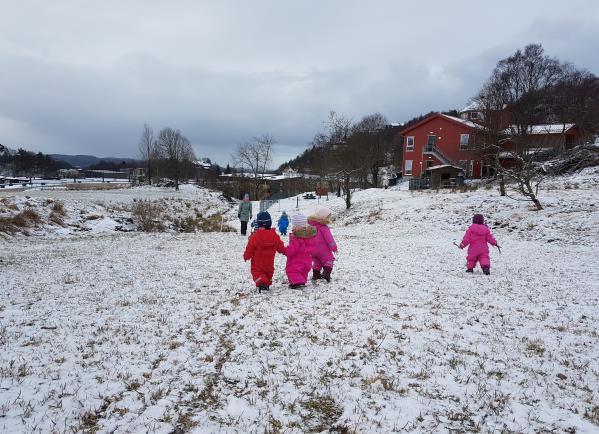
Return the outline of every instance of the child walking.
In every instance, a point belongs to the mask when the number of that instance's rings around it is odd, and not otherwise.
[[[277,223],[278,223],[278,228],[281,235],[287,235],[288,225],[289,227],[289,221],[288,216],[285,211],[283,211]]]
[[[467,263],[467,272],[472,273],[478,261],[485,275],[490,275],[490,261],[488,244],[499,247],[489,228],[484,223],[484,218],[482,214],[474,214],[472,221],[472,225],[467,229],[462,241],[459,246],[462,249],[468,246]]]
[[[272,221],[269,212],[259,212],[256,218],[256,222],[258,229],[250,236],[242,258],[246,261],[251,259],[251,273],[259,293],[269,290],[274,272],[274,258],[277,251],[283,255],[285,251],[284,244],[274,229],[271,229]]]
[[[315,237],[315,244],[314,251],[312,255],[312,268],[313,273],[312,280],[324,279],[330,283],[333,264],[335,259],[333,253],[337,251],[337,246],[335,241],[328,226],[332,214],[331,210],[323,206],[317,208],[313,215],[308,217],[308,223],[316,229],[317,233]]]
[[[293,226],[289,238],[289,244],[285,250],[285,255],[287,256],[286,273],[288,277],[290,288],[295,289],[305,286],[312,263],[312,254],[314,250],[315,242],[315,238],[317,231],[314,227],[308,224],[306,216],[299,212],[292,217],[292,222]]]

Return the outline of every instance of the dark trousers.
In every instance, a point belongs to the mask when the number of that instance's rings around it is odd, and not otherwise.
[[[242,235],[246,235],[247,231],[248,222],[246,221],[241,221],[241,233]]]

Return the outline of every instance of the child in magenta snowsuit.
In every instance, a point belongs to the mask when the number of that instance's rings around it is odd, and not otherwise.
[[[315,247],[312,256],[312,264],[313,274],[312,279],[315,280],[323,278],[328,282],[330,282],[333,265],[335,258],[332,252],[337,252],[337,246],[335,241],[328,226],[330,224],[331,210],[325,207],[318,207],[314,214],[307,218],[309,224],[316,228],[317,232],[315,239]]]
[[[468,246],[467,263],[467,272],[472,272],[478,261],[485,275],[490,275],[490,261],[488,243],[497,247],[497,242],[491,233],[489,228],[484,223],[484,217],[480,213],[473,216],[472,224],[467,230],[459,247],[462,249]]]
[[[292,217],[292,223],[293,227],[289,237],[289,244],[284,251],[287,258],[286,271],[291,289],[293,289],[305,286],[312,263],[312,255],[315,245],[315,238],[317,230],[308,224],[306,216],[300,212]]]

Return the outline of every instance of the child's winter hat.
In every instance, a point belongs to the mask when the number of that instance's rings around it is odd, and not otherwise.
[[[256,218],[256,220],[258,227],[262,227],[268,229],[272,228],[271,227],[272,223],[271,217],[269,213],[265,211],[261,211],[263,212],[259,212]]]
[[[282,216],[286,216],[287,214],[285,210],[282,211]]]
[[[475,214],[472,220],[473,224],[480,224],[480,225],[484,224],[484,216],[481,214]]]
[[[292,224],[294,228],[297,227],[303,227],[307,226],[307,217],[302,213],[298,213],[292,216]]]
[[[327,219],[332,213],[332,211],[328,208],[323,206],[319,206],[312,215],[318,219],[323,220]]]

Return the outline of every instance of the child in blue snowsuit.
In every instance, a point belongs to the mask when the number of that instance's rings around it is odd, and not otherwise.
[[[283,235],[287,235],[287,230],[289,225],[289,221],[288,216],[284,210],[282,214],[278,220],[278,226],[279,232]]]

